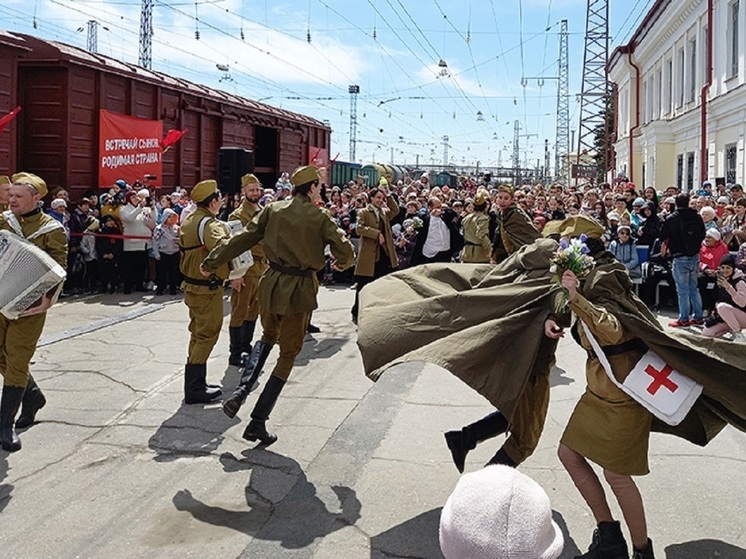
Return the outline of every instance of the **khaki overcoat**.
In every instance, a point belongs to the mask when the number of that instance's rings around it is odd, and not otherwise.
[[[387,207],[380,209],[377,216],[375,208],[370,204],[357,213],[356,230],[360,239],[358,255],[354,273],[359,276],[374,277],[375,262],[380,258],[389,258],[391,269],[395,269],[399,266],[392,235],[390,220],[397,216],[400,210],[398,205],[392,196],[387,195]],[[379,240],[379,233],[384,235],[386,248],[386,252],[383,251]]]

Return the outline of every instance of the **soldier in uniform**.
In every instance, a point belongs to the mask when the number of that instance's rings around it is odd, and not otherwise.
[[[209,277],[204,277],[200,272],[200,264],[207,253],[229,237],[224,225],[215,218],[221,207],[221,195],[215,180],[205,180],[198,183],[191,192],[191,197],[198,207],[187,217],[180,229],[180,246],[183,253],[179,268],[184,278],[183,289],[185,294],[184,300],[189,309],[190,319],[189,330],[191,335],[189,345],[184,388],[186,404],[207,403],[219,397],[223,393],[219,386],[206,384],[207,361],[212,350],[218,340],[223,320],[223,281],[228,278],[229,270],[227,264],[217,267]]]
[[[301,166],[292,173],[291,181],[294,186],[292,198],[268,205],[253,219],[244,230],[211,252],[203,263],[203,275],[219,270],[228,261],[262,241],[269,268],[260,281],[258,292],[260,315],[263,331],[262,338],[254,346],[238,388],[224,404],[224,411],[232,418],[242,405],[257,379],[272,346],[279,341],[280,355],[270,377],[256,403],[243,436],[247,440],[270,444],[278,438],[266,429],[266,422],[290,374],[296,357],[302,348],[310,313],[317,307],[318,278],[316,273],[325,267],[326,259],[323,248],[328,244],[336,260],[336,267],[341,270],[349,268],[354,261],[354,248],[326,211],[316,206],[314,202],[320,195],[320,172],[316,166]]]
[[[51,293],[42,297],[40,304],[27,310],[22,316],[12,321],[0,315],[0,371],[5,379],[0,403],[0,446],[9,453],[21,449],[21,442],[14,427],[26,427],[34,423],[36,412],[45,405],[46,399],[30,374],[29,366],[43,329],[47,310],[52,304]],[[63,226],[56,220],[41,211],[40,201],[48,193],[46,183],[39,177],[29,173],[18,173],[12,176],[12,183],[9,189],[9,209],[0,214],[0,229],[10,231],[28,240],[49,254],[60,266],[65,267],[67,260],[67,240]],[[22,403],[22,413],[15,425],[15,417]]]
[[[510,435],[488,464],[501,464],[515,467],[531,455],[538,444],[545,422],[549,401],[549,375],[554,362],[556,347],[562,331],[560,324],[569,321],[569,317],[557,317],[549,313],[545,323],[545,335],[542,340],[527,383],[522,392],[512,416],[508,419],[499,409],[462,429],[446,432],[445,437],[457,469],[463,471],[466,455],[479,443],[510,430]],[[533,242],[541,237],[526,214],[514,204],[512,185],[500,185],[497,196],[499,222],[496,234],[499,262],[523,246]],[[603,227],[589,227],[588,234],[600,236],[603,232]]]
[[[463,219],[462,226],[465,244],[460,257],[461,262],[466,263],[489,263],[491,255],[491,245],[489,235],[489,218],[486,213],[487,209],[488,194],[484,189],[480,189],[477,193],[474,202],[474,211]]]
[[[244,366],[242,354],[250,355],[252,348],[251,344],[259,312],[258,300],[256,294],[259,280],[266,268],[263,251],[261,242],[252,248],[253,264],[243,277],[232,281],[230,322],[229,324],[230,346],[229,365]],[[241,192],[244,198],[241,204],[229,215],[229,220],[239,220],[245,227],[260,210],[258,202],[263,194],[261,183],[254,174],[246,174],[241,179],[242,185]]]
[[[387,192],[387,181],[381,178],[381,185],[370,190],[368,194],[370,202],[366,207],[357,212],[356,229],[360,242],[355,271],[356,290],[355,301],[351,311],[353,323],[357,323],[360,291],[367,284],[397,268],[398,261],[391,228],[391,220],[398,215],[400,210],[398,204],[391,194]]]
[[[10,179],[6,176],[0,175],[0,212],[6,211],[8,207],[10,191]]]

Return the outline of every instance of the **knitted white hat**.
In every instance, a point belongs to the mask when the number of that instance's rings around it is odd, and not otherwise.
[[[442,509],[439,535],[441,550],[446,559],[557,559],[562,551],[564,543],[562,532],[551,518],[551,505],[546,492],[533,480],[515,469],[497,464],[462,476]]]

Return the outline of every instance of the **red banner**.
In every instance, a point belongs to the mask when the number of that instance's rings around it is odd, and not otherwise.
[[[22,107],[18,106],[7,114],[0,118],[0,134],[4,130],[9,123],[13,120],[20,111]]]
[[[130,185],[136,180],[144,181],[145,175],[155,175],[159,181],[162,175],[162,148],[160,144],[163,132],[163,125],[161,121],[148,120],[100,110],[99,147],[99,187],[110,188],[118,178],[125,179]]]
[[[313,165],[322,169],[321,176],[322,174],[322,183],[327,183],[327,173],[329,170],[329,156],[328,149],[320,148],[309,145],[308,150],[308,164]]]

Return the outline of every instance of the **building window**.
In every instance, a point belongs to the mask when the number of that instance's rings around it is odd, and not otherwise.
[[[694,174],[695,156],[694,152],[687,152],[687,166],[686,185],[686,189],[688,193],[693,189],[694,185]]]
[[[726,183],[736,184],[737,180],[736,174],[737,162],[737,143],[725,145],[725,169]]]
[[[673,63],[671,58],[666,61],[665,77],[666,83],[665,87],[664,108],[666,114],[670,114],[673,109]]]
[[[655,86],[654,97],[653,112],[654,110],[653,119],[659,119],[661,114],[661,105],[662,83],[662,70],[658,69],[656,75],[656,81]]]
[[[682,107],[684,102],[685,90],[685,53],[684,48],[680,48],[678,52],[678,65],[677,72],[678,80],[677,103],[677,107]]]
[[[739,0],[736,0],[729,5],[729,17],[727,33],[728,49],[728,77],[733,77],[738,75],[739,56],[740,52],[739,41],[739,18],[740,4]]]
[[[697,70],[696,51],[697,43],[696,38],[689,41],[690,58],[689,73],[689,101],[691,102],[695,100],[697,83]]]
[[[683,154],[679,154],[677,157],[676,181],[677,190],[681,191],[683,183],[683,166],[684,162],[683,158]]]
[[[642,104],[641,111],[643,123],[645,125],[648,121],[648,109],[649,105],[648,100],[648,82],[644,80],[642,87],[642,93],[641,100]]]

